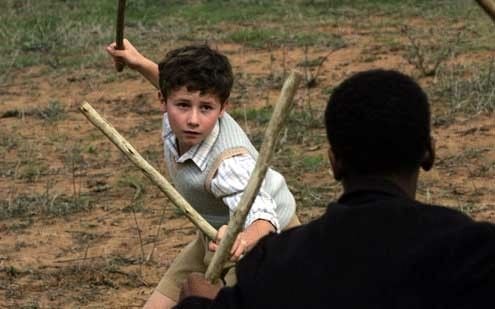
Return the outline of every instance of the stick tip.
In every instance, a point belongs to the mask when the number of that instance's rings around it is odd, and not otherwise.
[[[84,102],[80,105],[79,109],[84,112],[87,112],[91,107],[91,105],[86,101],[82,101]]]

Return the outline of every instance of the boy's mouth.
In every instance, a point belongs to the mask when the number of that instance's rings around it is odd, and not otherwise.
[[[196,136],[200,135],[200,133],[195,131],[183,131],[184,135],[192,136]]]

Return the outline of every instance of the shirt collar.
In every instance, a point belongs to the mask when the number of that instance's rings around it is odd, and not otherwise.
[[[185,153],[179,157],[176,136],[172,130],[168,118],[167,113],[164,113],[163,118],[163,138],[165,145],[171,152],[175,161],[178,163],[183,163],[188,160],[192,160],[198,168],[202,171],[206,170],[208,159],[208,155],[212,149],[215,142],[219,134],[219,122],[217,121],[211,133],[200,143],[192,147]]]
[[[354,182],[351,187],[350,185],[344,194],[339,198],[338,203],[349,204],[359,203],[361,199],[367,197],[371,193],[381,195],[392,196],[396,196],[408,199],[410,199],[406,193],[397,185],[393,182],[384,178],[374,177],[369,177],[358,182]]]

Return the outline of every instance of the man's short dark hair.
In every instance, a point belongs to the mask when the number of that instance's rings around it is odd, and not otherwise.
[[[358,73],[343,82],[335,89],[330,98],[325,113],[325,120],[328,139],[335,157],[343,162],[345,172],[350,172],[356,174],[382,174],[412,171],[418,168],[430,142],[430,115],[429,104],[427,96],[418,84],[411,78],[399,72],[391,70],[370,70]]]
[[[202,93],[210,93],[218,96],[222,104],[229,98],[233,83],[233,77],[232,68],[227,57],[217,51],[212,49],[207,45],[191,45],[169,51],[164,60],[159,63],[159,85],[164,98],[167,98],[172,90],[176,90],[184,86],[190,91],[199,91]]]

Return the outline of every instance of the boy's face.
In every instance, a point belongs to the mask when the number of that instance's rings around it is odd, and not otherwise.
[[[180,154],[187,152],[193,146],[203,141],[212,131],[219,117],[223,116],[224,109],[219,98],[213,94],[201,94],[200,91],[190,91],[184,86],[176,90],[172,90],[166,101],[166,109],[169,121],[172,129],[177,138]]]

